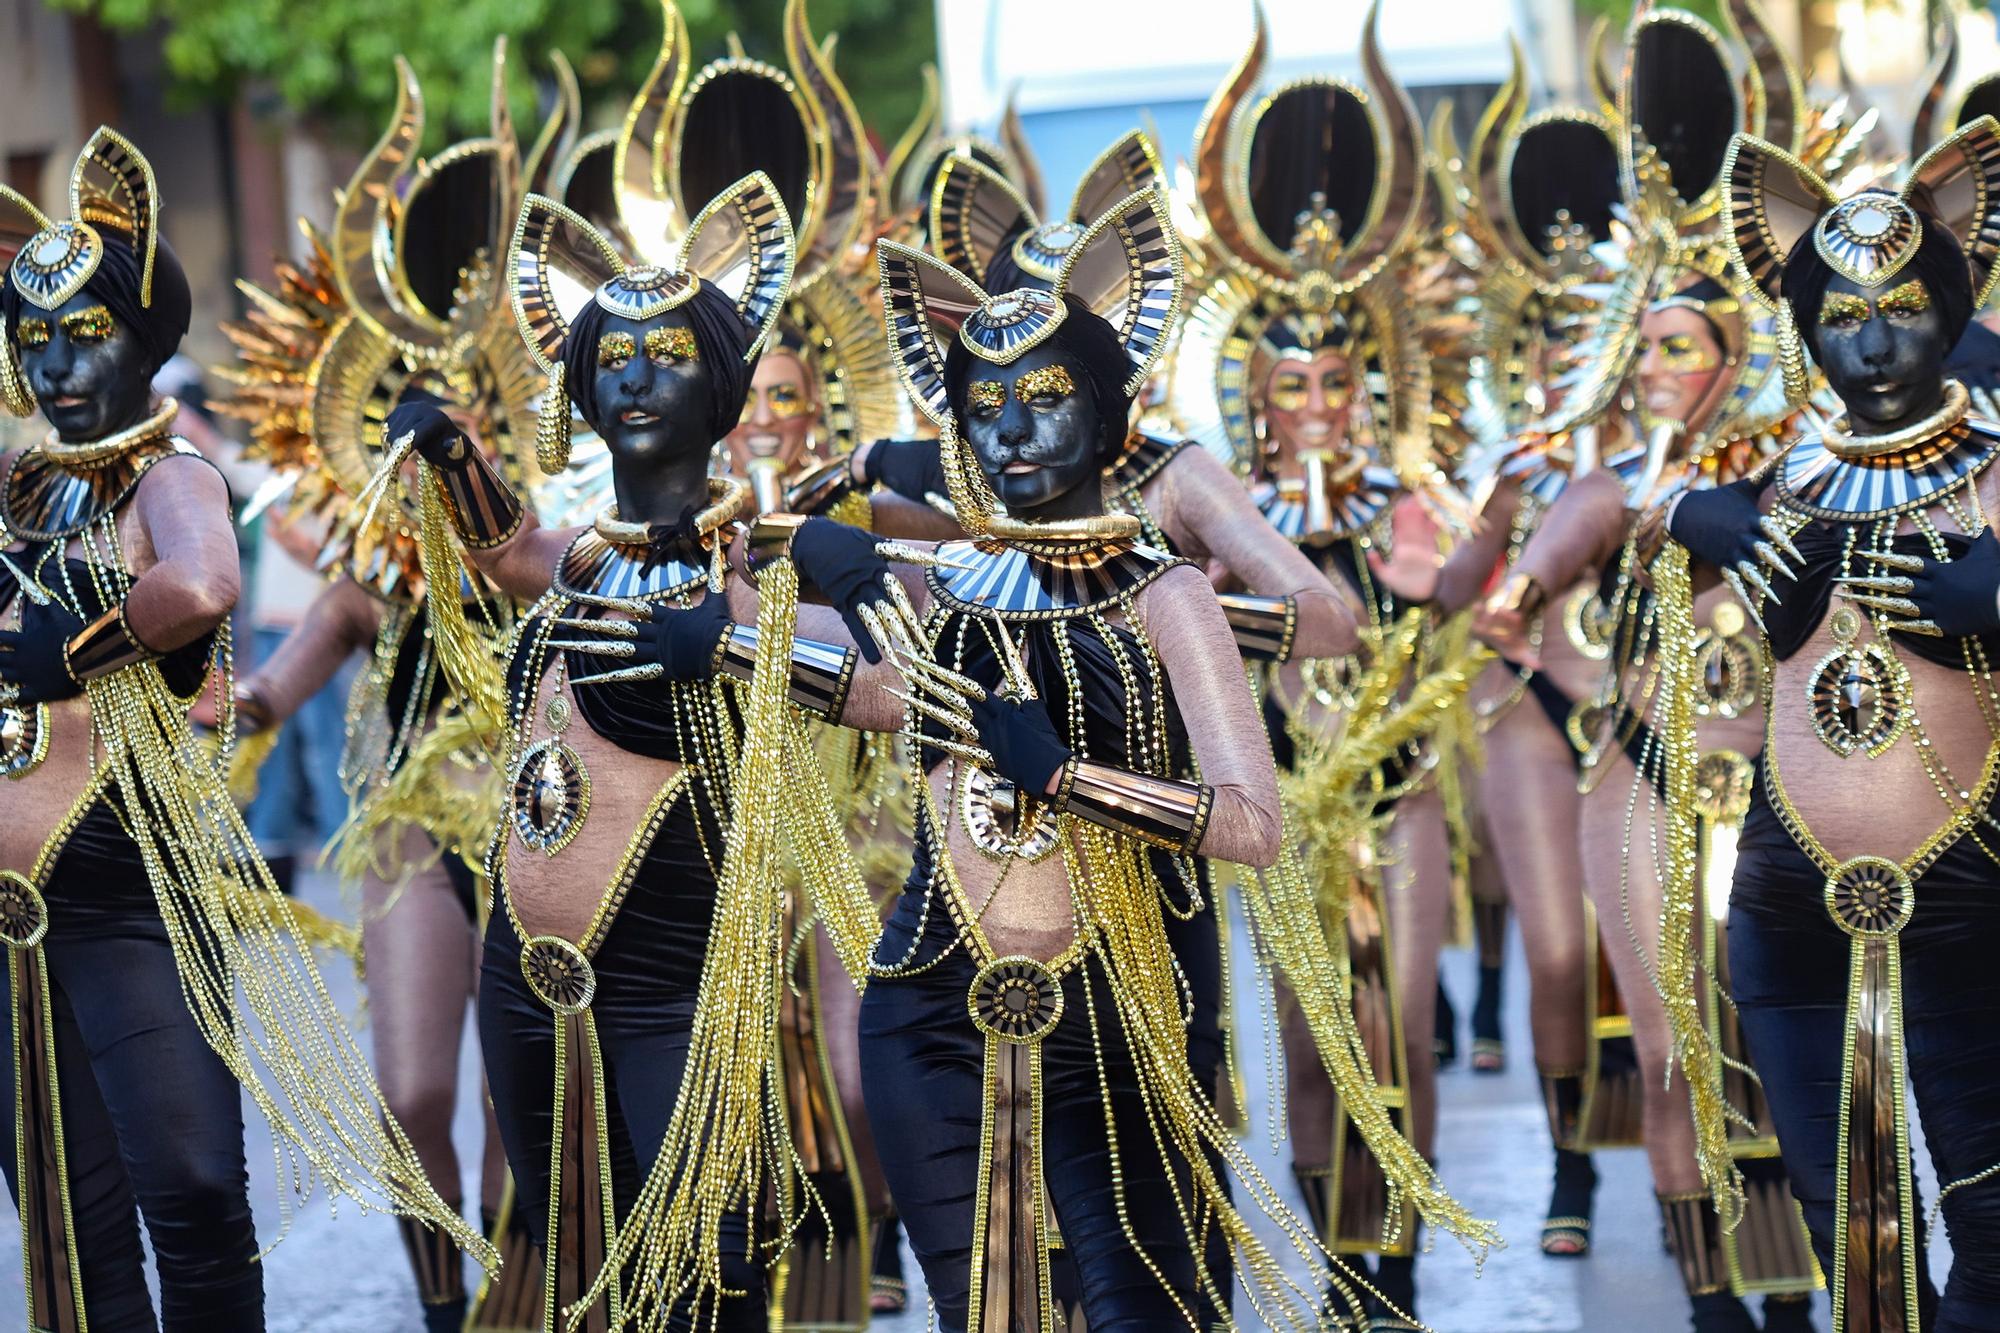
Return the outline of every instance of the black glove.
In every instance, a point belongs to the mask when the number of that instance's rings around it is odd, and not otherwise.
[[[983,699],[968,702],[981,744],[993,758],[994,771],[1029,797],[1045,797],[1053,777],[1073,754],[1057,734],[1046,708],[1039,698],[1017,702],[989,692]]]
[[[1989,527],[1958,559],[1948,563],[1925,559],[1921,570],[1910,571],[1907,598],[1917,607],[1917,619],[1928,619],[1947,637],[1968,637],[2000,631],[2000,541]],[[1879,572],[1893,576],[1895,571],[1884,569]]]
[[[1798,573],[1786,560],[1804,561],[1775,519],[1762,513],[1756,503],[1762,484],[1747,478],[1721,487],[1687,492],[1674,504],[1667,531],[1698,559],[1716,567],[1761,626],[1761,603],[1781,601],[1781,593],[1771,584],[1773,579],[1794,582]]]
[[[806,519],[790,539],[791,557],[801,577],[819,589],[839,612],[862,657],[871,665],[880,661],[880,649],[858,613],[863,606],[876,606],[887,611],[889,599],[884,579],[894,577],[887,562],[875,551],[876,537],[862,530],[818,516]]]
[[[667,679],[684,683],[708,679],[716,673],[718,646],[733,627],[725,595],[709,592],[695,608],[684,610],[654,607],[651,621],[643,627],[636,643],[635,663],[660,663]]]
[[[925,503],[929,494],[947,495],[948,487],[937,442],[933,440],[885,440],[873,442],[863,463],[864,474],[870,483],[879,484],[896,494],[919,503]]]
[[[23,703],[44,703],[75,697],[83,692],[83,685],[70,674],[64,653],[68,641],[85,627],[85,621],[54,601],[39,605],[30,599],[23,604],[20,631],[0,631],[0,680],[19,687],[18,700]]]
[[[413,446],[416,453],[437,468],[454,470],[464,467],[470,461],[471,451],[465,445],[463,431],[433,402],[411,401],[401,404],[390,413],[384,427],[384,442],[390,445],[407,434],[413,435]]]

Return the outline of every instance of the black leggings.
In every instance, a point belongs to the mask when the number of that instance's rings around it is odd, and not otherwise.
[[[1043,1178],[1067,1253],[1076,1269],[1091,1333],[1141,1333],[1188,1325],[1183,1310],[1197,1309],[1195,1266],[1161,1148],[1152,1133],[1107,986],[1076,971],[1065,979],[1065,1014],[1043,1043]],[[865,1096],[882,1166],[945,1333],[961,1333],[967,1324],[983,1106],[984,1039],[967,1018],[966,997],[974,972],[961,950],[915,978],[871,981],[861,1005],[861,1053]],[[1118,1128],[1115,1152],[1107,1138],[1107,1114]],[[885,940],[882,958],[903,952]]]
[[[1761,783],[1741,840],[1728,929],[1733,997],[1775,1121],[1792,1190],[1800,1202],[1819,1261],[1831,1277],[1837,1206],[1838,1135],[1850,942],[1820,906],[1824,877],[1792,842],[1763,798]],[[2000,1164],[2000,910],[2000,870],[1968,841],[1949,850],[1916,884],[1916,914],[1901,936],[1904,1028],[1908,1073],[1929,1152],[1943,1185]],[[2000,1328],[2000,1176],[1953,1191],[1941,1205],[1955,1259],[1934,1322],[1925,1314],[1930,1333],[1989,1333]]]
[[[599,991],[592,1007],[602,1059],[614,1199],[621,1221],[660,1151],[684,1073],[693,1025],[695,972],[676,978],[668,967],[655,968],[650,979],[633,967],[616,921],[598,956]],[[528,988],[519,969],[521,944],[504,911],[494,911],[489,926],[476,1005],[488,1085],[506,1155],[516,1183],[516,1206],[535,1237],[546,1236],[555,1071],[554,1015]],[[747,1294],[724,1300],[712,1326],[705,1311],[677,1310],[671,1329],[715,1328],[725,1333],[759,1333],[768,1327],[764,1267],[750,1258],[744,1213],[733,1210],[723,1221],[721,1272],[726,1288]]]
[[[43,946],[48,973],[71,1212],[90,1327],[121,1332],[158,1328],[146,1281],[137,1219],[142,1214],[157,1262],[161,1317],[167,1332],[234,1333],[264,1329],[262,1275],[248,1195],[239,1084],[201,1035],[184,1001],[175,961],[156,910],[94,914],[66,930],[64,904],[51,892],[51,930]],[[10,1192],[20,1199],[14,1141],[16,1101],[12,1091],[0,1100],[8,1149],[0,1154]],[[10,1002],[4,1013],[10,1043],[14,1011]]]

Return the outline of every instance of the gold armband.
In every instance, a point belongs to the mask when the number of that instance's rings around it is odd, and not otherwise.
[[[123,603],[107,611],[71,638],[64,646],[65,667],[72,679],[81,684],[146,661],[157,660],[160,655],[149,648],[134,635],[125,619]]]
[[[1495,609],[1520,613],[1525,618],[1531,618],[1543,609],[1548,599],[1546,587],[1538,577],[1532,574],[1516,572],[1508,576],[1494,596]]]
[[[854,650],[794,637],[792,644],[789,698],[796,705],[826,719],[835,719],[843,708],[854,674]],[[747,684],[754,674],[759,640],[758,629],[753,625],[733,625],[720,644],[719,672]]]
[[[1053,804],[1057,809],[1156,846],[1183,853],[1194,851],[1204,834],[1212,806],[1213,792],[1206,786],[1140,774],[1095,761],[1072,757],[1064,766]]]
[[[446,503],[459,537],[470,549],[487,549],[501,545],[515,534],[523,521],[524,509],[512,490],[486,457],[461,437],[460,444],[471,456],[463,465],[437,469]]]
[[[1283,662],[1289,659],[1293,647],[1297,626],[1297,602],[1293,596],[1272,597],[1241,594],[1220,594],[1218,599],[1242,655],[1249,659]]]

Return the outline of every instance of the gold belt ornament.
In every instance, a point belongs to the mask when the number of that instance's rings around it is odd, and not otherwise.
[[[1053,1333],[1058,1327],[1050,1294],[1050,1218],[1043,1178],[1042,1145],[1043,1086],[1040,1044],[1061,1019],[1065,1000],[1058,975],[1045,964],[1024,956],[1008,956],[983,966],[968,991],[968,1009],[974,1025],[985,1035],[984,1078],[986,1093],[975,1211],[976,1223],[968,1328],[983,1333]]]

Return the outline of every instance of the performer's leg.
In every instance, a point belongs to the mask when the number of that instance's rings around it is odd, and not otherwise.
[[[462,1190],[459,1160],[451,1137],[458,1090],[458,1057],[467,1004],[474,990],[473,926],[442,861],[393,884],[369,875],[363,882],[363,935],[372,1043],[377,1075],[389,1111],[405,1129],[439,1197],[458,1207]],[[402,1228],[427,1326],[436,1333],[452,1333],[463,1323],[467,1298],[461,1255],[449,1238],[404,1219]],[[412,830],[399,852],[408,864],[426,855],[425,836]]]
[[[877,1143],[894,1146],[880,1158],[885,1177],[925,1280],[940,1328],[946,1333],[963,1333],[967,1321],[975,1221],[974,1214],[983,1111],[983,1040],[965,1017],[964,988],[926,978],[873,981],[861,1001],[860,1052],[868,1115]]]
[[[98,1327],[117,1329],[157,1329],[157,1323],[145,1273],[136,1202],[117,1139],[66,992],[53,980],[50,985],[51,1014],[67,1172],[67,1190],[87,1317]],[[11,1091],[0,1103],[0,1143],[15,1144],[17,1094]],[[18,1155],[10,1148],[0,1154],[9,1190],[19,1204]],[[14,1009],[9,1003],[0,1018],[12,1049]]]
[[[1989,914],[1965,928],[1945,933],[1926,931],[1906,943],[1903,968],[1904,1032],[1911,1081],[1927,1145],[1941,1185],[1947,1187],[1991,1169],[1996,1174],[1951,1190],[1941,1204],[1954,1258],[1939,1307],[1936,1333],[1963,1333],[2000,1329],[2000,976],[1993,964],[2000,937]]]
[[[88,939],[51,937],[45,947],[54,980],[66,991],[157,1260],[163,1328],[169,1333],[226,1333],[264,1328],[262,1271],[248,1195],[240,1085],[202,1035],[183,998],[177,963],[162,934],[149,932]],[[99,1327],[117,1327],[93,1311],[91,1321]]]

